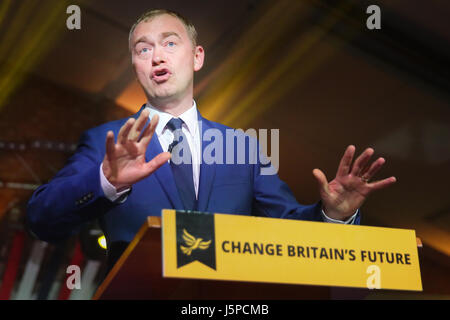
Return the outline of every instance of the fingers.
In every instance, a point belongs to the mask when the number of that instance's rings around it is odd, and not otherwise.
[[[355,161],[351,170],[351,174],[355,176],[361,176],[361,173],[370,159],[374,152],[374,149],[370,148],[367,148]]]
[[[149,111],[148,109],[144,109],[141,113],[140,115],[131,128],[128,135],[128,140],[131,141],[137,141],[142,130],[146,123],[149,116]]]
[[[156,113],[152,118],[149,124],[144,131],[141,138],[140,142],[141,142],[145,145],[143,146],[147,146],[151,139],[155,130],[159,120],[159,117]]]
[[[371,191],[382,189],[395,183],[397,180],[393,175],[392,177],[370,183],[367,185],[370,187]]]
[[[314,169],[312,173],[318,182],[319,184],[319,188],[323,191],[327,193],[329,193],[328,186],[328,181],[324,173],[319,169]]]
[[[159,154],[150,161],[146,163],[146,168],[147,174],[151,174],[155,171],[170,159],[171,155],[169,152],[163,152]]]
[[[127,121],[120,129],[120,130],[118,134],[117,143],[121,144],[125,144],[127,142],[128,136],[129,133],[132,127],[135,122],[135,118],[131,118],[127,120]]]
[[[125,144],[130,141],[137,142],[139,138],[140,134],[144,127],[146,123],[149,116],[149,109],[144,109],[141,113],[137,120],[133,118],[128,119],[126,123],[121,127],[118,134],[117,143],[121,144]],[[156,115],[156,122],[158,118]]]
[[[109,159],[113,159],[114,157],[114,146],[115,148],[114,134],[112,131],[108,131],[107,133],[106,140],[106,154]]]
[[[351,146],[348,146],[340,162],[337,173],[337,176],[345,176],[349,174],[352,161],[355,152],[355,148],[353,145],[349,145]]]
[[[367,165],[366,168],[367,170],[362,170],[360,173],[361,176],[366,180],[368,180],[372,178],[376,173],[385,163],[385,159],[381,157],[379,158],[371,164],[371,166],[367,169]]]

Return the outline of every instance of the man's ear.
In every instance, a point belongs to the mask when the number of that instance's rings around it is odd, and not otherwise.
[[[194,53],[194,71],[197,71],[201,69],[203,65],[204,61],[204,57],[205,55],[204,50],[202,46],[196,46]]]

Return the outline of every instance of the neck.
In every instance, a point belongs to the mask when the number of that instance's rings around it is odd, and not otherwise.
[[[147,99],[151,106],[159,110],[159,111],[168,113],[175,117],[178,117],[193,106],[193,95],[187,95],[181,99],[166,98],[168,99]]]

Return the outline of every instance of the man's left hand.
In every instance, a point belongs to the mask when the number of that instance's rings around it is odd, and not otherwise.
[[[384,188],[396,182],[396,178],[392,177],[373,182],[368,182],[382,166],[385,162],[384,158],[379,158],[369,165],[369,161],[375,150],[369,147],[355,160],[352,167],[352,162],[355,152],[355,147],[350,144],[347,148],[340,162],[336,177],[329,183],[324,173],[318,169],[314,169],[313,173],[319,184],[320,194],[324,211],[327,216],[333,219],[340,220],[346,220],[355,213],[358,208],[360,208],[370,193],[376,190]]]

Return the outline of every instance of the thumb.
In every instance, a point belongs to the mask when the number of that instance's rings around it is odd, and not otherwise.
[[[151,174],[155,171],[170,159],[171,155],[169,152],[163,152],[159,154],[146,164],[146,167],[147,175]]]
[[[319,169],[314,169],[312,172],[317,181],[319,185],[320,191],[322,191],[328,194],[329,192],[328,186],[328,182],[326,177],[324,173]]]

